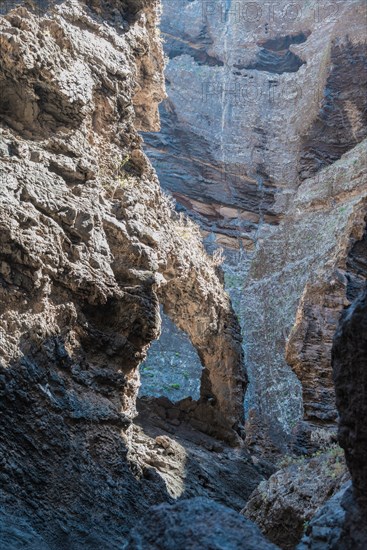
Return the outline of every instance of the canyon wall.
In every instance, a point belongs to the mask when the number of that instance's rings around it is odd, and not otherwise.
[[[205,253],[195,227],[173,211],[168,198],[161,192],[156,174],[142,151],[138,131],[159,130],[157,106],[164,96],[163,57],[157,26],[159,3],[155,0],[109,2],[102,0],[60,0],[54,1],[1,3],[0,36],[1,61],[0,72],[0,391],[1,531],[5,547],[58,548],[120,548],[125,535],[148,505],[170,499],[164,480],[148,466],[142,467],[132,450],[140,365],[151,342],[160,334],[160,303],[179,328],[187,332],[198,353],[203,367],[200,406],[208,421],[201,428],[238,443],[243,423],[243,401],[246,384],[239,326],[212,259]]]
[[[367,80],[366,55],[366,6],[361,0],[290,3],[283,0],[276,3],[236,1],[165,0],[163,4],[161,31],[167,58],[166,81],[168,98],[161,105],[162,128],[160,133],[144,134],[146,150],[157,170],[162,185],[171,192],[177,202],[177,210],[186,212],[200,224],[208,249],[224,246],[226,259],[224,265],[226,284],[242,326],[245,358],[250,381],[246,402],[249,444],[257,445],[259,430],[267,430],[278,446],[286,433],[295,432],[298,449],[311,449],[310,430],[324,428],[335,431],[337,413],[335,408],[331,366],[331,343],[341,311],[356,295],[366,279],[366,170],[365,157],[367,129],[365,88]]]

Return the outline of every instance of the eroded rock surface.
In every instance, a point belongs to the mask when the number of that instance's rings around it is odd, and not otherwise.
[[[316,511],[345,484],[349,477],[342,450],[336,447],[310,459],[302,459],[294,460],[293,464],[278,471],[267,480],[262,482],[250,497],[242,513],[257,524],[267,538],[285,550],[292,550],[300,540],[309,522],[313,517]]]
[[[297,547],[297,550],[328,550],[341,548],[340,541],[346,514],[346,510],[343,506],[343,501],[347,491],[349,491],[351,483],[349,482],[319,509],[306,529],[306,533],[301,542]]]
[[[0,390],[1,501],[5,518],[20,518],[32,533],[52,549],[120,548],[126,534],[147,506],[170,499],[164,479],[130,459],[132,422],[136,414],[136,398],[139,386],[138,368],[151,342],[160,334],[160,302],[179,327],[188,332],[204,365],[201,405],[211,411],[211,431],[216,424],[223,437],[238,442],[243,416],[243,397],[246,384],[239,327],[212,260],[205,254],[194,226],[173,212],[168,199],[161,192],[155,172],[141,150],[141,139],[136,130],[158,129],[157,103],[164,97],[163,58],[157,27],[159,4],[154,0],[112,2],[63,0],[36,4],[5,3],[0,22],[1,63],[0,74]]]
[[[367,453],[366,426],[364,420],[367,409],[366,393],[367,383],[367,290],[362,297],[354,303],[344,315],[338,331],[335,337],[333,351],[333,366],[338,410],[340,415],[339,432],[339,440],[345,451],[347,463],[351,472],[356,498],[363,507],[367,507],[367,466],[365,458]]]

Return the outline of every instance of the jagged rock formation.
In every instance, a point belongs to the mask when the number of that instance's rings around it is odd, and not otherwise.
[[[157,28],[158,0],[49,0],[20,2],[1,4],[0,39],[0,382],[1,544],[10,550],[27,546],[36,550],[121,549],[128,533],[143,515],[154,524],[150,533],[133,532],[129,545],[155,538],[154,544],[170,544],[165,525],[166,508],[150,511],[150,506],[188,496],[208,496],[239,511],[270,466],[261,460],[256,466],[244,447],[230,448],[227,444],[242,443],[243,401],[246,383],[239,325],[223,288],[216,261],[205,254],[196,226],[172,210],[170,199],[161,192],[154,170],[143,153],[138,131],[158,131],[157,105],[164,96],[163,57]],[[309,15],[293,24],[272,15],[272,28],[245,19],[239,3],[203,4],[197,0],[185,3],[187,18],[180,18],[184,36],[171,38],[170,92],[178,75],[206,105],[197,121],[195,101],[172,96],[165,106],[164,131],[173,145],[175,181],[169,184],[182,208],[191,208],[210,238],[242,252],[244,260],[236,275],[246,282],[238,308],[246,322],[245,350],[251,373],[249,444],[259,451],[267,438],[255,430],[260,424],[278,447],[306,409],[306,420],[317,427],[335,425],[330,378],[330,337],[342,308],[357,295],[365,280],[366,179],[363,153],[365,130],[363,98],[356,88],[363,79],[363,23],[361,2],[356,0],[340,7],[341,14]],[[139,401],[140,415],[137,421],[138,367],[161,328],[160,306],[195,346],[203,367],[199,402]],[[271,548],[253,525],[233,511],[198,501],[175,505],[171,517],[187,549],[189,528],[197,531],[191,545],[212,546],[211,534],[195,527],[203,517],[222,529],[234,548],[243,547],[243,537],[256,548]],[[342,537],[361,543],[359,524],[365,471],[358,452],[349,451],[352,434],[343,432],[356,493],[348,492]],[[254,88],[267,90],[262,99],[243,109],[243,82],[256,81]],[[295,443],[297,450],[308,451],[310,439],[300,425]],[[185,124],[179,124],[179,103],[191,102]],[[283,356],[286,346],[288,359],[300,379],[293,375]],[[348,409],[343,394],[339,394],[342,416]],[[304,93],[294,96],[288,86],[301,86]],[[173,165],[161,165],[164,182]],[[252,35],[257,39],[248,49],[241,48]],[[326,98],[313,93],[319,84]],[[318,140],[328,137],[321,152]],[[321,355],[321,373],[314,368]],[[282,117],[274,115],[276,100]],[[295,111],[308,113],[296,120]],[[189,163],[195,149],[199,158]],[[199,186],[191,178],[200,174]]]
[[[366,462],[367,444],[365,433],[366,428],[364,420],[367,406],[366,398],[367,378],[366,366],[367,362],[367,290],[362,297],[354,303],[344,315],[338,331],[335,337],[333,351],[333,365],[337,404],[340,417],[339,430],[339,440],[345,451],[347,463],[352,475],[355,495],[359,504],[366,509],[367,503],[367,466]]]
[[[367,449],[366,426],[364,421],[367,409],[366,393],[367,389],[367,291],[365,291],[360,299],[355,302],[345,314],[335,337],[333,351],[333,366],[337,405],[340,416],[339,431],[340,444],[344,448],[347,462],[353,481],[353,495],[350,495],[347,505],[346,523],[343,534],[344,539],[356,548],[364,548],[367,543],[367,526],[365,521],[367,510],[367,472],[366,459]]]
[[[150,403],[138,402],[139,416],[132,430],[132,443],[129,457],[144,470],[154,468],[165,481],[168,493],[175,498],[190,498],[198,496],[206,496],[239,512],[246,503],[248,498],[267,473],[261,463],[254,465],[252,458],[245,448],[230,447],[223,442],[200,431],[200,424],[177,421],[176,409],[172,406],[166,409],[168,415],[164,418],[159,412],[157,406],[160,400]]]
[[[304,536],[301,542],[297,547],[297,550],[311,550],[316,547],[319,550],[328,550],[341,548],[340,543],[341,534],[343,529],[343,525],[345,521],[346,510],[343,506],[343,501],[346,494],[349,490],[351,483],[350,481],[337,493],[320,508],[315,515],[306,530],[307,532]]]
[[[363,1],[321,3],[313,0],[302,4],[258,2],[211,2],[163,0],[162,33],[169,62],[166,71],[168,97],[161,106],[162,133],[144,135],[148,154],[157,168],[162,185],[172,192],[180,209],[186,210],[200,223],[208,246],[223,245],[226,249],[226,281],[242,324],[245,356],[251,382],[247,398],[249,443],[261,450],[259,432],[267,430],[274,445],[287,444],[287,435],[294,429],[298,450],[313,452],[309,431],[322,427],[336,431],[336,416],[331,364],[331,341],[340,316],[366,278],[364,234],[366,226],[366,177],[365,150],[367,102],[364,90],[367,80],[365,25],[366,13]]]
[[[243,513],[258,524],[265,535],[282,548],[294,549],[305,528],[306,532],[297,550],[363,550],[367,543],[367,526],[366,521],[367,503],[366,494],[367,486],[366,463],[367,448],[365,432],[366,398],[367,380],[366,376],[367,354],[367,289],[343,315],[334,339],[332,354],[336,399],[339,415],[339,440],[345,452],[346,461],[354,484],[347,483],[344,462],[336,446],[333,451],[295,464],[272,475],[269,480],[262,482],[250,497]],[[360,250],[364,250],[364,239],[352,247],[354,259]],[[350,287],[351,291],[356,288],[355,280],[352,276],[348,279],[354,283]],[[350,265],[358,263],[354,260]]]
[[[313,549],[328,550],[363,550],[367,544],[367,531],[366,518],[367,508],[366,491],[367,487],[366,460],[367,451],[365,418],[367,405],[366,398],[367,380],[366,376],[367,354],[367,290],[359,297],[343,315],[334,339],[332,355],[337,405],[340,417],[339,428],[339,441],[344,449],[347,463],[351,474],[353,485],[349,484],[330,500],[317,513],[310,524],[304,538],[299,546],[299,550]]]
[[[334,386],[331,365],[331,350],[333,338],[342,311],[359,294],[367,279],[367,233],[366,222],[362,215],[366,210],[366,203],[362,202],[362,211],[357,212],[357,216],[351,220],[349,242],[347,242],[347,249],[340,247],[338,251],[339,257],[333,272],[328,273],[330,267],[326,266],[326,273],[313,284],[307,284],[298,310],[296,322],[287,344],[287,360],[294,370],[302,383],[303,389],[304,416],[311,426],[334,426],[337,417]]]
[[[1,503],[7,526],[5,533],[15,533],[11,525],[23,523],[48,549],[120,548],[124,535],[148,505],[169,499],[164,480],[128,457],[132,453],[131,432],[139,383],[138,365],[160,330],[159,304],[190,337],[204,366],[200,405],[205,409],[211,426],[201,425],[236,443],[243,418],[243,397],[246,384],[239,327],[212,260],[205,253],[193,225],[176,215],[160,190],[156,174],[142,152],[138,130],[158,130],[157,103],[164,97],[163,58],[156,24],[159,6],[156,0],[109,2],[102,0],[59,0],[53,2],[5,4],[0,22],[1,67],[0,72],[0,390]]]
[[[203,498],[195,498],[172,505],[163,505],[152,508],[148,516],[132,532],[127,543],[123,548],[127,550],[144,550],[148,548],[154,550],[204,550],[276,550],[277,547],[265,540],[258,529],[253,523],[238,515],[230,509]]]
[[[285,190],[291,191],[299,185],[298,172],[303,180],[336,160],[366,137],[366,102],[362,86],[366,83],[364,37],[364,5],[358,0],[345,4],[338,2],[334,8],[311,1],[304,7],[283,1],[272,7],[265,0],[252,5],[235,1],[202,3],[196,0],[163,0],[162,33],[169,62],[166,70],[168,98],[161,106],[162,130],[161,134],[145,136],[148,152],[155,163],[163,185],[172,191],[179,204],[197,215],[204,229],[214,232],[218,242],[228,246],[252,248],[259,223],[278,224],[282,211],[277,203],[277,196]],[[324,160],[316,158],[321,154],[325,156]]]
[[[310,459],[301,459],[295,460],[288,466],[279,470],[266,481],[261,482],[249,499],[242,513],[257,524],[267,538],[284,550],[292,550],[301,539],[306,527],[318,509],[344,486],[349,477],[342,450],[335,446],[332,450],[325,452]]]

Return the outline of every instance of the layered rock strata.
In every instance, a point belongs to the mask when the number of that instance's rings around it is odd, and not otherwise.
[[[225,246],[253,248],[259,224],[278,224],[284,211],[277,203],[278,195],[285,191],[292,192],[300,183],[334,162],[366,137],[366,102],[363,88],[367,81],[364,23],[366,14],[363,2],[309,2],[304,6],[283,1],[271,6],[268,2],[214,1],[168,0],[163,2],[161,29],[168,61],[166,76],[168,97],[161,106],[162,132],[145,135],[146,147],[157,168],[162,185],[171,191],[179,204],[200,220],[203,229],[213,233],[217,241]]]
[[[259,430],[267,430],[274,444],[281,446],[295,428],[298,450],[311,453],[310,431],[324,427],[335,432],[337,415],[334,403],[331,362],[331,341],[342,311],[356,295],[366,278],[365,221],[366,170],[365,155],[367,128],[367,105],[364,90],[367,81],[366,28],[366,10],[363,1],[288,3],[225,1],[211,2],[168,0],[163,2],[162,34],[168,59],[166,74],[168,97],[161,106],[162,132],[144,135],[147,151],[157,169],[163,186],[171,191],[177,202],[177,209],[186,211],[200,223],[208,247],[224,246],[226,251],[226,282],[243,329],[245,354],[250,380],[246,406],[248,410],[250,439],[260,449]]]

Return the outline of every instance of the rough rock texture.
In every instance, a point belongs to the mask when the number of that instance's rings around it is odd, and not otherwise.
[[[158,334],[157,291],[167,311],[181,328],[187,331],[199,352],[219,408],[230,408],[237,402],[228,419],[233,424],[239,420],[244,381],[239,344],[239,330],[229,304],[209,259],[204,255],[194,227],[179,218],[174,220],[166,201],[160,194],[155,175],[140,150],[140,141],[134,130],[132,103],[137,111],[137,126],[147,125],[149,111],[142,114],[138,103],[147,103],[155,93],[156,105],[163,93],[161,78],[157,74],[161,55],[151,14],[145,31],[140,18],[128,33],[119,34],[109,25],[98,25],[98,15],[80,8],[74,2],[54,8],[59,14],[53,18],[21,20],[27,13],[22,7],[3,20],[3,37],[4,71],[3,88],[10,96],[21,78],[29,77],[29,94],[23,82],[24,105],[19,106],[34,116],[25,130],[18,120],[18,103],[4,100],[2,118],[5,128],[3,132],[3,252],[5,256],[2,271],[5,283],[10,286],[22,266],[25,289],[32,288],[32,280],[37,281],[37,304],[53,293],[55,281],[61,303],[57,315],[75,317],[66,295],[74,293],[83,300],[84,327],[101,332],[101,320],[106,327],[126,305],[129,312],[127,321],[120,318],[118,327],[110,326],[99,350],[88,344],[88,352],[91,356],[109,350],[110,361],[124,359],[130,370],[140,362],[147,344]],[[19,352],[17,345],[23,331],[18,336],[13,329],[14,343],[7,353],[8,358]],[[55,88],[39,95],[35,92],[46,79]],[[64,35],[71,44],[60,52],[58,43]],[[222,371],[217,381],[209,373],[214,370]],[[40,28],[46,37],[33,42]],[[93,59],[90,49],[94,39],[97,54]],[[11,216],[18,203],[20,211],[14,221]],[[37,59],[37,52],[44,52],[43,60]],[[130,52],[125,46],[131,34]],[[147,309],[143,315],[138,315],[139,308]],[[124,408],[128,411],[131,403],[127,400]],[[18,248],[27,250],[20,257]],[[148,87],[145,99],[141,90]],[[130,327],[135,334],[128,338]],[[15,264],[10,269],[7,259]]]
[[[137,129],[158,129],[157,103],[164,97],[163,59],[157,27],[158,3],[154,0],[109,2],[102,0],[59,0],[26,5],[5,4],[0,22],[1,67],[0,72],[0,419],[1,502],[5,518],[19,518],[54,550],[119,548],[127,531],[147,506],[170,498],[164,480],[130,460],[132,423],[139,384],[138,368],[151,341],[160,334],[159,304],[190,337],[201,358],[204,369],[200,404],[210,417],[210,428],[235,443],[242,423],[245,385],[239,327],[212,260],[205,254],[194,226],[173,212],[167,198],[161,193],[155,173],[143,153]]]
[[[313,284],[307,284],[297,314],[296,322],[289,339],[286,351],[286,358],[302,382],[303,392],[304,416],[311,426],[333,426],[336,418],[335,395],[331,364],[331,350],[333,338],[342,312],[363,290],[367,280],[367,230],[366,219],[358,215],[352,228],[347,250],[348,254],[344,254],[340,257],[338,265],[332,276],[320,278]],[[367,207],[362,202],[365,212]]]
[[[242,513],[257,524],[267,538],[285,550],[292,550],[300,540],[307,524],[322,505],[339,490],[349,477],[341,448],[336,447],[330,451],[309,459],[300,459],[295,461],[289,466],[280,470],[271,476],[268,480],[261,482],[249,499],[247,504]]]
[[[345,519],[346,512],[342,504],[347,490],[350,489],[351,482],[349,482],[320,508],[312,519],[301,542],[297,547],[297,550],[326,550],[342,548],[340,545],[340,540]]]
[[[306,529],[306,533],[301,542],[297,547],[297,550],[362,550],[366,549],[367,535],[366,514],[357,505],[353,495],[353,490],[350,483],[344,487],[319,510]]]
[[[360,210],[355,211],[355,215],[350,219],[349,226],[350,236],[345,245],[340,242],[337,251],[338,256],[331,272],[330,265],[323,266],[314,283],[308,281],[299,305],[295,324],[292,330],[286,346],[286,358],[302,383],[303,393],[304,417],[308,423],[308,427],[304,424],[300,425],[298,435],[306,448],[311,444],[307,435],[311,428],[335,426],[337,415],[331,363],[331,350],[334,335],[342,312],[361,291],[367,280],[367,233],[366,220],[363,216],[366,211],[366,202],[362,201]],[[365,176],[363,176],[361,188],[366,187]]]
[[[354,303],[344,315],[334,341],[333,354],[333,366],[336,391],[337,405],[340,417],[339,428],[339,440],[345,451],[347,463],[351,472],[356,499],[363,507],[367,507],[367,466],[366,462],[367,448],[367,436],[365,418],[367,411],[367,403],[366,399],[367,383],[367,290],[362,297]]]
[[[242,312],[248,328],[245,334],[245,356],[250,368],[250,379],[253,383],[248,392],[249,405],[259,402],[258,413],[270,425],[269,432],[274,440],[281,441],[281,431],[294,431],[295,444],[303,452],[312,449],[308,427],[296,425],[306,410],[306,418],[317,430],[321,426],[335,428],[337,418],[333,395],[331,367],[331,341],[341,312],[348,303],[348,270],[347,263],[354,245],[363,238],[365,227],[367,185],[365,148],[367,142],[363,142],[317,176],[303,182],[291,201],[288,213],[276,231],[264,230],[248,272],[245,284],[246,293],[242,298]],[[255,416],[254,422],[249,423],[250,442],[256,445],[258,423]],[[286,361],[295,368],[298,379],[291,378]]]
[[[339,441],[345,451],[346,460],[351,474],[353,485],[349,484],[330,500],[320,509],[312,520],[298,549],[303,550],[363,550],[367,545],[367,525],[366,521],[367,509],[367,485],[366,466],[367,444],[365,420],[367,404],[366,400],[367,380],[366,376],[367,356],[367,289],[349,308],[343,315],[334,338],[332,355],[337,404],[340,417],[339,426]]]
[[[275,550],[277,547],[265,540],[256,526],[230,509],[204,498],[196,498],[183,501],[173,505],[162,505],[150,509],[148,514],[132,532],[127,543],[123,548],[127,550],[144,550],[148,548],[154,550],[249,550]]]
[[[336,421],[330,359],[331,341],[342,309],[351,301],[348,279],[351,275],[352,247],[363,238],[365,211],[362,201],[366,188],[364,153],[366,145],[360,145],[367,135],[365,86],[367,81],[366,50],[366,6],[362,0],[327,2],[315,0],[296,3],[259,1],[255,3],[236,1],[163,0],[162,34],[168,61],[166,72],[168,98],[161,105],[162,132],[144,135],[147,151],[157,169],[163,186],[171,191],[177,201],[177,209],[187,211],[201,224],[208,248],[221,244],[226,250],[226,282],[242,325],[246,360],[250,381],[246,404],[251,419],[248,430],[254,442],[260,429],[267,429],[273,441],[278,445],[302,417],[306,421],[297,427],[298,446],[311,450],[309,431],[323,426],[335,431]],[[287,340],[294,326],[287,354],[290,367],[285,358]],[[365,268],[361,267],[358,278],[365,279]]]
[[[132,430],[132,443],[129,458],[141,466],[143,470],[154,468],[164,480],[169,494],[175,498],[188,498],[198,496],[206,496],[237,511],[241,510],[246,503],[248,498],[267,473],[259,462],[256,466],[245,447],[232,448],[225,443],[199,431],[201,425],[179,421],[174,407],[167,408],[165,419],[159,414],[154,399],[152,403],[142,401],[138,403],[139,416]]]
[[[32,527],[30,523],[18,515],[7,512],[0,508],[0,540],[3,546],[10,550],[19,550],[23,549],[30,550],[50,550],[50,547],[44,540]]]
[[[361,548],[367,546],[367,527],[365,519],[367,512],[367,467],[366,463],[367,449],[367,440],[365,419],[367,410],[366,392],[367,388],[367,289],[359,300],[358,298],[344,315],[335,337],[333,351],[333,364],[338,412],[340,416],[339,429],[339,441],[345,452],[347,463],[351,473],[353,484],[353,494],[350,494],[349,502],[347,506],[348,511],[344,530],[346,540],[354,541]]]
[[[272,6],[264,0],[253,4],[235,1],[163,0],[162,34],[169,63],[166,70],[168,99],[161,105],[162,133],[145,137],[150,156],[157,161],[157,167],[163,185],[170,189],[180,204],[196,214],[204,227],[214,232],[219,242],[236,248],[242,244],[251,248],[259,223],[278,223],[280,211],[275,205],[277,195],[285,188],[294,189],[298,183],[298,171],[304,180],[336,160],[366,137],[366,102],[363,86],[367,78],[365,65],[364,28],[365,7],[361,1],[327,3],[311,1],[304,6],[281,1]]]

